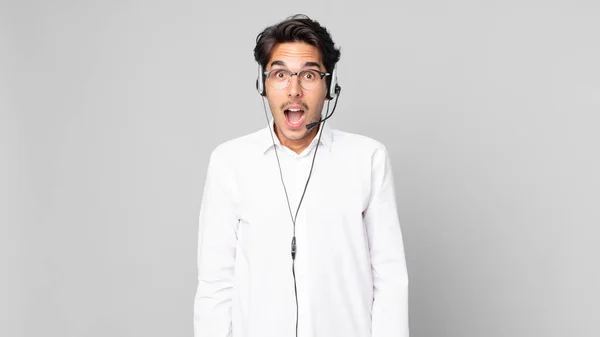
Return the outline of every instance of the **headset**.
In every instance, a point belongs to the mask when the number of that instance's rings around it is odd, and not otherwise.
[[[337,67],[335,67],[329,78],[325,78],[329,85],[326,98],[330,100],[336,97],[340,92],[342,88],[338,85],[337,72]],[[262,65],[259,64],[258,69],[258,73],[256,83],[256,88],[260,96],[266,96],[266,91],[265,87],[266,77]]]

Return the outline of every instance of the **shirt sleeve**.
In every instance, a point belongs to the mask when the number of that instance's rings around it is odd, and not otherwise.
[[[372,307],[372,337],[409,337],[408,306],[408,280],[402,235],[397,212],[393,176],[389,158],[386,148],[382,147],[375,152],[372,157],[371,197],[367,208],[364,213],[364,218],[367,231],[371,260],[374,291]]]
[[[199,216],[198,260],[198,285],[194,305],[194,337],[232,337],[231,329],[232,321],[231,310],[233,287],[233,280],[236,249],[238,220],[234,214],[230,194],[224,183],[228,181],[225,166],[216,159],[214,152],[210,159]]]

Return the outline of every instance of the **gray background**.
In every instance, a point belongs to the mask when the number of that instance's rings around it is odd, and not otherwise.
[[[0,14],[0,205],[0,262],[0,336],[192,336],[192,304],[196,283],[197,218],[209,153],[217,144],[265,126],[261,102],[254,90],[256,66],[251,55],[256,35],[264,27],[300,11],[326,24],[343,53],[338,72],[343,91],[332,127],[377,138],[386,144],[392,156],[410,279],[410,319],[412,336],[579,336],[599,336],[600,178],[598,115],[600,111],[600,6],[597,1],[445,1],[344,3],[339,1],[241,3],[189,1],[1,1]]]

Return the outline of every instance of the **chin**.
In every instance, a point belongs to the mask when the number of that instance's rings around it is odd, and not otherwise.
[[[284,132],[283,133],[284,137],[290,140],[299,140],[305,137],[306,137],[307,133],[306,131],[306,127],[303,126],[303,128],[297,129],[288,129]]]

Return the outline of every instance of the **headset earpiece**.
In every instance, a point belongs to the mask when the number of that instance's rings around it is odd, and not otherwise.
[[[337,75],[337,67],[335,67],[332,73],[331,78],[330,84],[328,89],[327,96],[328,99],[332,99],[339,94],[340,89],[341,89],[338,84]]]
[[[265,96],[266,95],[265,88],[265,79],[263,70],[262,65],[259,64],[258,69],[258,74],[256,82],[256,88],[258,92],[261,96]]]

